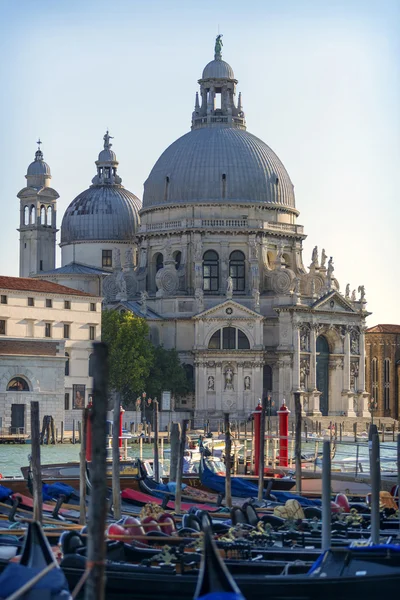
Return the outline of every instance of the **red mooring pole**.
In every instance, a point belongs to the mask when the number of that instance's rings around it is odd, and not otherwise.
[[[288,440],[289,420],[289,416],[290,412],[285,403],[284,399],[282,405],[277,413],[279,416],[279,431],[280,435],[279,442],[279,466],[284,467],[288,467]]]
[[[260,452],[260,439],[261,417],[262,406],[261,403],[261,399],[259,399],[258,405],[253,413],[254,425],[254,473],[257,477],[259,474]]]
[[[125,411],[120,405],[120,412],[119,431],[119,447],[120,449],[123,445],[122,434],[123,436],[123,415]]]
[[[92,429],[91,420],[90,416],[92,411],[92,401],[90,401],[87,406],[86,411],[87,409],[86,430],[86,461],[89,462],[92,460]]]

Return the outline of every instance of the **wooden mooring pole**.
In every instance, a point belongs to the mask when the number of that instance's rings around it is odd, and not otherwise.
[[[329,441],[325,440],[323,443],[323,458],[322,481],[322,545],[321,547],[322,551],[328,550],[331,545],[331,445]]]
[[[92,434],[92,451],[91,478],[92,490],[89,507],[88,524],[87,563],[91,568],[85,587],[85,600],[105,600],[105,568],[106,548],[104,532],[106,523],[107,503],[106,453],[107,430],[106,425],[107,416],[108,360],[108,350],[106,344],[100,342],[93,344],[94,364],[93,391],[93,405],[90,415]]]
[[[230,509],[232,506],[231,481],[231,436],[229,418],[229,413],[224,413],[225,444],[225,464],[226,468],[225,487],[225,506]]]
[[[33,520],[42,523],[42,506],[43,502],[42,489],[41,464],[40,457],[40,434],[39,411],[39,401],[31,401],[31,465],[33,489]]]
[[[260,420],[260,437],[259,460],[258,487],[258,500],[261,501],[263,500],[264,488],[264,481],[265,459],[265,430],[266,408],[266,403],[267,399],[265,394],[262,399],[262,404]],[[275,465],[272,466],[275,467]]]
[[[179,459],[180,435],[181,437],[180,424],[178,423],[172,423],[171,427],[170,440],[170,471],[169,482],[176,482],[177,476],[177,471]]]
[[[180,515],[181,511],[182,482],[183,468],[184,456],[186,441],[186,435],[188,424],[188,420],[184,419],[182,422],[182,427],[179,447],[178,460],[176,482],[175,505],[175,513]]]
[[[155,481],[158,482],[160,481],[159,470],[159,420],[158,401],[155,399],[153,402],[153,429],[154,459],[153,463],[154,477]]]
[[[83,525],[86,523],[86,443],[87,421],[87,409],[82,409],[82,435],[80,453],[80,510],[79,523]]]
[[[115,519],[118,520],[121,518],[120,471],[120,450],[119,446],[120,438],[119,440],[120,430],[120,408],[121,404],[120,399],[120,394],[116,392],[114,399],[113,422],[112,451],[112,487],[113,509],[113,514]]]

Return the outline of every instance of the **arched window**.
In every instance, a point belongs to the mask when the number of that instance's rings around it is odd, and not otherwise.
[[[155,256],[155,260],[156,272],[163,268],[163,256],[161,253],[157,253]]]
[[[30,207],[26,206],[24,208],[24,214],[23,221],[24,225],[28,225],[29,223],[29,208]]]
[[[52,225],[52,206],[48,206],[47,211],[47,225],[50,226]]]
[[[65,352],[66,361],[65,362],[65,376],[69,376],[70,374],[70,362],[69,353],[67,352]]]
[[[90,354],[89,358],[88,369],[88,373],[89,377],[93,377],[94,373],[94,354]]]
[[[30,220],[29,218],[30,224],[35,225],[36,223],[36,210],[34,205],[32,204],[30,208]]]
[[[375,402],[379,401],[378,400],[378,362],[377,358],[373,358],[372,360],[371,369],[371,384],[372,400]]]
[[[229,263],[229,274],[233,281],[233,292],[241,292],[245,291],[245,257],[243,252],[236,250],[231,253]]]
[[[42,205],[40,209],[40,221],[41,225],[45,225],[46,223],[46,210],[44,206]]]
[[[13,377],[9,382],[6,389],[13,392],[17,391],[18,392],[22,392],[29,391],[29,386],[26,380],[20,377]]]
[[[238,328],[228,326],[230,327],[225,327],[215,332],[210,338],[208,346],[209,349],[222,349],[226,350],[235,349],[250,349],[250,343],[245,333]]]
[[[384,361],[384,408],[386,411],[390,410],[390,361],[387,357]]]
[[[175,268],[178,270],[180,266],[182,257],[182,253],[179,251],[177,251],[174,256],[175,262]]]
[[[209,250],[204,253],[203,258],[203,288],[206,293],[218,292],[219,288],[219,257],[217,253],[213,250]]]

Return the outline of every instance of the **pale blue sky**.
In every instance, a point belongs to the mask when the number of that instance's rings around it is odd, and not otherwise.
[[[334,257],[335,272],[343,292],[346,284],[366,286],[368,309],[374,313],[368,323],[399,323],[399,250],[400,78],[400,0],[251,0],[247,2],[235,0],[129,0],[17,0],[0,0],[1,91],[0,106],[3,155],[0,194],[3,218],[0,246],[0,274],[18,275],[18,242],[19,204],[16,194],[24,185],[27,165],[33,160],[38,136],[42,138],[45,160],[51,165],[53,185],[60,195],[57,224],[70,201],[90,185],[105,128],[110,128],[124,186],[142,198],[143,183],[156,159],[169,144],[189,129],[197,83],[205,64],[213,58],[214,38],[219,27],[224,36],[223,58],[231,64],[239,81],[249,131],[271,146],[284,163],[295,186],[297,208],[308,237],[305,243],[305,264],[309,264],[314,244]]]

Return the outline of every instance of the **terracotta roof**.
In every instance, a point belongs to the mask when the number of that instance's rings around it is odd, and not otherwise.
[[[33,278],[25,278],[0,276],[0,288],[8,290],[27,291],[53,294],[72,295],[89,297],[93,297],[93,295],[65,286],[50,282]]]
[[[388,324],[379,324],[377,325],[367,329],[366,332],[369,333],[383,333],[400,334],[400,325]]]

